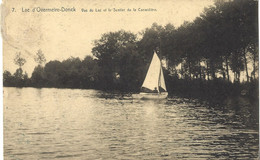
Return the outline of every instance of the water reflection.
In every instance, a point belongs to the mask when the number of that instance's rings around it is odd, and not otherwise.
[[[243,103],[243,108],[235,107],[231,101],[229,105],[217,108],[198,101],[174,97],[167,100],[147,101],[131,99],[131,95],[124,95],[116,93],[109,93],[93,90],[51,89],[41,89],[25,88],[21,89],[11,88],[4,88],[4,153],[5,159],[54,159],[58,158],[67,159],[250,159],[257,158],[258,154],[258,129],[250,126],[258,126],[257,122],[252,118],[252,107],[245,106],[249,104]],[[246,118],[251,120],[245,121]]]

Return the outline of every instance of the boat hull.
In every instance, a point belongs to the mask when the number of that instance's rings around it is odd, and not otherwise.
[[[142,92],[138,94],[132,94],[132,97],[135,99],[166,99],[168,95],[168,92],[163,92],[159,94],[157,93],[146,93]]]

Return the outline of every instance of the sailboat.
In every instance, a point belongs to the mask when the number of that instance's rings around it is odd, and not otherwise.
[[[148,99],[163,99],[167,98],[168,94],[165,83],[162,67],[161,62],[155,51],[147,73],[144,81],[141,88],[141,92],[138,94],[133,94],[133,98]]]

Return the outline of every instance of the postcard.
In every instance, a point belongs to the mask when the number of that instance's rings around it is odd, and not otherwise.
[[[131,0],[94,0],[3,0],[1,7],[1,26],[3,45],[3,159],[98,159],[259,159],[259,77],[258,1],[250,0]]]

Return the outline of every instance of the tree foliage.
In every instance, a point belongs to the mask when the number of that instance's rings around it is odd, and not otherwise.
[[[46,63],[46,59],[44,55],[41,50],[38,50],[34,58],[35,62],[39,64],[38,65],[42,66],[42,65]]]
[[[26,62],[26,59],[22,57],[21,52],[17,53],[16,54],[16,55],[14,59],[14,63],[19,66],[20,69]]]
[[[102,35],[102,37],[94,42],[94,46],[92,50],[93,55],[97,58],[97,62],[100,68],[99,76],[100,84],[104,89],[121,88],[127,89],[135,88],[135,90],[140,83],[140,79],[139,74],[141,76],[140,72],[143,70],[138,70],[142,65],[141,60],[138,54],[137,49],[137,39],[135,34],[121,30],[117,32],[111,32]]]

